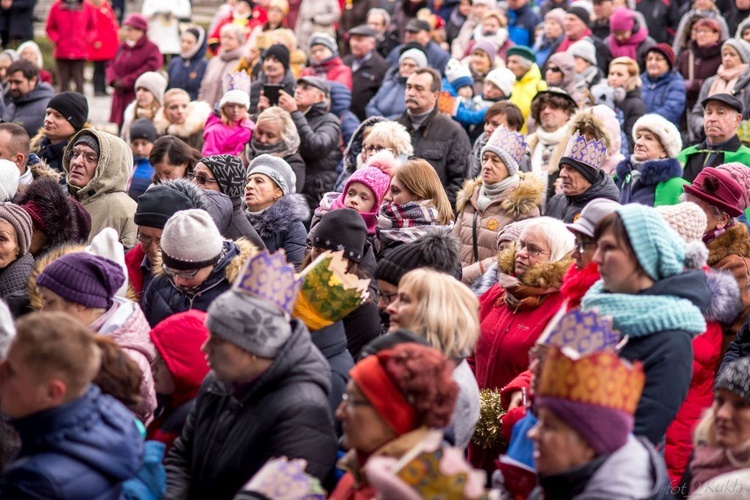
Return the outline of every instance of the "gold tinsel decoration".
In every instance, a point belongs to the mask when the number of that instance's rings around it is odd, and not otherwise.
[[[482,389],[480,392],[480,417],[476,425],[474,434],[472,440],[475,444],[484,449],[496,449],[499,447],[505,448],[506,444],[502,438],[501,432],[502,426],[501,420],[505,412],[502,407],[500,390],[492,389]]]

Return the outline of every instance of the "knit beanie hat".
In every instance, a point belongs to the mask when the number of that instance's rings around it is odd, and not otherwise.
[[[311,49],[317,45],[321,45],[327,48],[332,52],[334,57],[338,55],[338,47],[336,41],[330,34],[323,32],[317,32],[312,34],[309,41],[309,48]]]
[[[472,53],[479,51],[484,52],[489,58],[492,63],[497,56],[498,52],[498,48],[497,44],[493,41],[488,39],[481,39],[476,41],[471,50]]]
[[[405,51],[400,55],[399,60],[399,65],[406,59],[411,59],[416,63],[419,68],[427,67],[428,62],[426,54],[421,50],[414,48]]]
[[[168,81],[164,76],[156,72],[151,71],[143,73],[136,81],[134,87],[137,91],[138,88],[144,88],[154,95],[157,102],[162,102],[164,94],[168,85]]]
[[[597,65],[596,49],[593,43],[588,38],[584,38],[573,43],[567,50],[567,52],[574,56],[589,62],[593,65]]]
[[[6,303],[0,299],[0,361],[5,360],[11,342],[16,334],[16,330],[13,317]]]
[[[289,70],[290,64],[290,53],[287,47],[281,44],[275,44],[269,47],[263,54],[263,60],[267,59],[268,57],[272,57],[281,63],[285,70]]]
[[[32,219],[25,209],[19,206],[9,202],[0,203],[0,219],[9,223],[14,228],[19,248],[19,257],[25,255],[29,250],[31,243],[33,228]]]
[[[536,55],[534,51],[528,47],[519,45],[516,45],[507,50],[506,57],[508,57],[512,55],[516,55],[529,62],[529,67],[534,63],[536,63]]]
[[[170,218],[178,212],[196,208],[194,201],[184,193],[176,189],[163,185],[156,185],[138,197],[136,210],[134,216],[135,225],[163,229]]]
[[[482,156],[487,152],[491,152],[497,155],[504,163],[508,171],[509,176],[517,175],[523,156],[526,154],[526,144],[524,135],[519,133],[508,130],[505,126],[501,125],[495,129],[485,145],[480,152]]]
[[[675,205],[668,205],[656,207],[656,211],[662,216],[669,226],[675,230],[686,242],[701,241],[706,229],[707,223],[706,214],[698,204],[691,202],[682,202]]]
[[[749,43],[742,39],[734,38],[728,38],[722,46],[722,49],[727,46],[731,47],[737,52],[741,59],[743,63],[747,64],[750,63],[750,43]]]
[[[354,182],[358,182],[363,184],[369,188],[374,194],[376,201],[374,210],[378,210],[389,187],[391,179],[391,176],[382,169],[368,161],[368,166],[355,171],[347,181],[342,192],[342,196],[345,196],[350,185]]]
[[[716,168],[730,175],[742,188],[742,193],[740,199],[740,204],[747,207],[750,207],[750,167],[738,162],[733,162],[720,165]]]
[[[669,65],[670,70],[673,69],[674,65],[676,61],[676,57],[674,51],[670,45],[665,43],[660,43],[655,45],[648,49],[646,55],[651,52],[656,52],[661,54],[667,61]]]
[[[82,305],[91,308],[109,308],[116,293],[125,280],[125,276],[120,266],[114,262],[103,257],[85,252],[77,252],[64,255],[56,259],[43,270],[36,280],[36,285],[47,288],[67,301]]]
[[[130,130],[130,141],[131,143],[137,139],[143,139],[151,143],[156,142],[157,131],[152,121],[146,118],[139,118],[132,123]]]
[[[296,188],[296,176],[292,169],[287,162],[280,158],[267,154],[263,154],[256,157],[249,165],[247,171],[246,178],[255,173],[263,174],[267,176],[281,189],[284,196],[295,192]]]
[[[219,260],[223,247],[223,239],[211,216],[205,210],[197,209],[190,209],[177,212],[169,219],[164,227],[161,239],[161,250],[164,264],[170,268],[178,270],[194,270],[213,265]]]
[[[700,172],[691,185],[684,186],[684,192],[700,199],[711,205],[716,207],[733,217],[739,217],[747,207],[742,205],[743,191],[743,187],[739,184],[726,172],[712,167],[706,167]]]
[[[632,31],[635,26],[635,13],[629,9],[624,7],[618,7],[613,10],[609,20],[610,28],[610,33],[617,31]]]
[[[685,266],[685,244],[681,237],[670,227],[654,208],[635,203],[626,205],[620,208],[616,212],[620,217],[630,240],[633,250],[640,265],[649,276],[656,281],[681,273]]]
[[[473,87],[474,81],[471,75],[471,72],[468,66],[462,64],[456,59],[450,59],[446,65],[444,72],[446,78],[456,91],[465,86],[469,86]]]
[[[425,267],[434,269],[457,278],[461,279],[460,242],[453,234],[446,234],[441,230],[430,230],[422,237],[412,242],[403,244],[384,254],[378,262],[374,274],[374,278],[397,286],[404,274],[414,269]]]
[[[507,98],[511,97],[513,87],[516,81],[516,76],[508,69],[504,67],[492,70],[485,76],[485,82],[489,82],[498,87],[505,97]]]
[[[567,10],[567,14],[573,15],[579,18],[587,27],[590,26],[591,20],[591,15],[588,10],[583,7],[579,6],[570,6]]]
[[[501,243],[508,242],[515,243],[519,241],[522,232],[535,218],[527,219],[519,221],[512,222],[506,225],[498,232],[497,240],[498,248]]]
[[[20,174],[17,164],[5,159],[0,159],[0,202],[11,201],[16,194],[19,184]]]
[[[250,108],[250,96],[246,91],[238,89],[232,89],[224,93],[219,103],[219,108],[220,108],[227,104],[237,104],[245,107],[246,108]]]
[[[551,10],[546,14],[544,16],[544,21],[552,20],[558,24],[563,29],[565,25],[565,20],[566,12],[563,8],[556,8]]]
[[[645,129],[656,135],[659,141],[664,148],[669,158],[675,158],[682,149],[682,140],[680,132],[674,124],[660,115],[656,114],[646,114],[639,118],[634,125],[632,131],[632,135],[634,142],[640,129]]]
[[[100,147],[97,138],[92,135],[85,133],[79,135],[72,147],[74,147],[77,145],[84,145],[90,147],[94,151],[97,156],[100,154]]]
[[[243,197],[244,189],[246,183],[245,168],[240,159],[236,156],[228,154],[221,154],[204,157],[199,161],[210,169],[218,184],[221,192],[232,198]]]
[[[745,401],[750,401],[750,357],[742,357],[725,365],[716,378],[714,390],[723,389],[733,393],[737,395]]]
[[[89,109],[87,100],[83,95],[76,92],[64,92],[56,94],[48,103],[47,107],[57,111],[72,125],[76,132],[82,129],[88,118]]]
[[[344,250],[344,257],[359,264],[363,256],[368,232],[367,227],[361,215],[355,210],[348,208],[342,208],[330,211],[323,215],[319,223],[315,227],[314,236],[312,242],[313,246],[333,251]]]
[[[206,324],[212,336],[217,336],[235,345],[248,352],[264,358],[275,358],[279,353],[292,334],[292,327],[284,312],[270,303],[256,297],[234,290],[228,290],[212,301],[208,309]]]

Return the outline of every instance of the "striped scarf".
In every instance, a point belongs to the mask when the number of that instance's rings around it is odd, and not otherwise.
[[[430,199],[401,204],[393,203],[386,203],[382,205],[377,218],[378,225],[377,234],[384,245],[394,242],[408,242],[415,241],[428,232],[432,227],[439,226],[448,227],[448,230],[452,229],[452,223],[448,226],[443,226],[439,221],[439,212]]]

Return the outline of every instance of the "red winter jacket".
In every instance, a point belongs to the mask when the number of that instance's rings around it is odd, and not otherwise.
[[[338,82],[344,85],[351,91],[352,89],[352,73],[351,68],[343,63],[341,58],[337,56],[324,61],[319,64],[314,64],[302,70],[301,76],[316,76],[324,79],[328,81]]]
[[[259,6],[255,6],[251,12],[251,16],[246,19],[234,19],[233,15],[228,16],[218,22],[213,32],[209,34],[207,41],[208,51],[211,55],[216,55],[218,51],[214,48],[220,43],[220,33],[222,28],[227,24],[234,23],[243,26],[245,34],[245,42],[249,39],[250,35],[255,28],[264,24],[267,20],[267,13],[265,9]]]
[[[117,53],[106,69],[106,80],[108,84],[114,86],[115,81],[120,81],[123,85],[118,89],[116,88],[113,95],[110,121],[122,126],[124,111],[131,102],[135,100],[135,81],[144,73],[151,71],[159,71],[163,64],[163,57],[157,46],[145,35],[132,47],[125,43],[121,44]]]
[[[88,48],[87,59],[90,61],[107,61],[112,59],[117,52],[118,47],[120,43],[119,38],[119,26],[111,4],[105,0],[103,0],[99,6],[95,8],[97,29],[95,38]]]
[[[52,5],[47,19],[46,28],[47,37],[55,44],[54,56],[56,59],[73,60],[85,60],[87,56],[88,45],[93,42],[96,36],[96,15],[95,8],[87,2],[82,2],[73,8],[58,0]]]
[[[140,243],[138,243],[125,254],[125,264],[128,271],[128,281],[136,294],[137,298],[140,299],[143,290],[144,280],[143,272],[140,268],[143,261],[145,254]]]

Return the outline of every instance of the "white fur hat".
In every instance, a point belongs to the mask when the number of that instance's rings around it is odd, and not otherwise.
[[[682,141],[680,133],[675,125],[658,114],[646,114],[637,120],[633,127],[632,134],[634,141],[640,129],[645,129],[655,134],[664,148],[667,154],[671,158],[675,158],[682,149]]]
[[[485,78],[485,81],[489,81],[500,89],[506,98],[511,97],[512,89],[516,81],[515,75],[507,68],[504,67],[495,69],[489,72]]]

